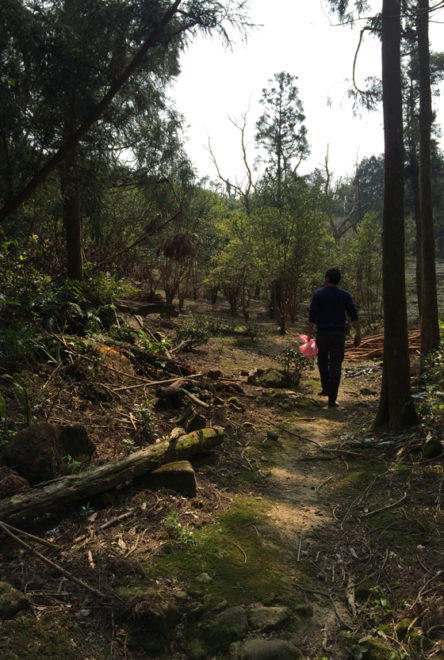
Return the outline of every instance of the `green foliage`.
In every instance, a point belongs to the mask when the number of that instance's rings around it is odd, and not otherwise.
[[[68,454],[65,458],[66,464],[66,469],[67,473],[72,474],[76,474],[80,472],[83,465],[82,461],[77,460],[72,457],[72,456]]]
[[[176,332],[178,340],[181,341],[187,342],[188,346],[193,347],[197,346],[201,344],[206,344],[210,336],[210,332],[197,320],[192,320],[177,327]]]
[[[309,152],[306,129],[304,125],[305,116],[303,112],[303,106],[298,94],[298,90],[295,84],[297,78],[285,72],[281,72],[274,75],[273,80],[268,80],[269,86],[262,91],[261,102],[264,108],[264,112],[257,123],[256,142],[264,147],[267,154],[268,174],[280,184],[298,165],[300,161],[308,156]]]
[[[17,376],[12,376],[6,373],[3,377],[5,381],[11,382],[12,390],[18,404],[19,404],[21,421],[24,426],[29,426],[34,421],[30,393],[29,383],[27,383],[25,379],[22,379]],[[6,424],[6,403],[3,396],[3,404],[2,406],[4,420]]]
[[[166,516],[164,523],[166,529],[169,537],[180,546],[187,546],[195,544],[195,539],[192,531],[180,522],[177,512],[173,511]]]
[[[444,426],[444,322],[440,321],[440,330],[441,340],[439,348],[428,354],[425,361],[422,379],[425,388],[418,398],[419,403],[418,407],[420,415],[424,421],[434,427],[440,427]]]
[[[344,286],[350,290],[365,322],[373,329],[382,317],[382,227],[377,214],[373,212],[366,214],[352,237],[344,239],[341,244],[340,267],[344,275]]]
[[[171,348],[171,342],[164,336],[157,332],[154,336],[151,336],[142,328],[138,330],[134,343],[142,348],[156,356],[163,355]]]
[[[157,429],[155,414],[152,409],[151,404],[148,399],[146,401],[140,404],[136,405],[133,411],[133,416],[138,430],[143,433],[144,437],[149,440],[153,440],[155,436]]]
[[[297,384],[299,383],[303,373],[314,369],[315,361],[314,359],[308,359],[304,357],[298,347],[297,348],[290,347],[283,350],[277,357],[277,358],[282,365],[286,373],[289,377],[292,383]]]

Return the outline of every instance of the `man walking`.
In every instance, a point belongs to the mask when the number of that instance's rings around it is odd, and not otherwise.
[[[316,324],[316,343],[318,347],[318,357],[317,361],[320,375],[322,390],[319,394],[323,396],[328,396],[328,408],[334,408],[338,406],[336,401],[341,375],[341,367],[344,357],[346,313],[350,318],[355,331],[354,345],[359,346],[361,339],[361,334],[357,311],[355,304],[350,293],[338,287],[341,276],[340,271],[336,268],[329,268],[325,274],[324,286],[314,292],[310,305],[308,331],[308,341]]]

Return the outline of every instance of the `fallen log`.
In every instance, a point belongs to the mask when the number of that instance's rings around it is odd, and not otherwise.
[[[84,501],[93,496],[111,489],[123,483],[131,482],[134,478],[148,473],[168,462],[185,459],[216,446],[222,442],[225,431],[219,427],[212,427],[189,433],[173,441],[168,440],[150,446],[124,457],[99,466],[91,467],[87,470],[78,474],[64,476],[0,501],[0,521],[21,522],[49,513],[59,512],[71,505]]]

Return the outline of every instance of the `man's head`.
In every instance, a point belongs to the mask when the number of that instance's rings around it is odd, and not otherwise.
[[[337,285],[341,279],[341,275],[340,271],[336,268],[330,268],[326,271],[325,276],[325,280],[330,284]]]

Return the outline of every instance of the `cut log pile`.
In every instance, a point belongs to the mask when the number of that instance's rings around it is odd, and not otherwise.
[[[384,337],[383,333],[379,333],[363,338],[359,347],[354,347],[353,343],[353,339],[346,342],[345,349],[346,351],[344,359],[354,361],[372,359],[382,359],[384,347]],[[408,332],[409,352],[415,352],[420,350],[420,332],[417,328]]]

